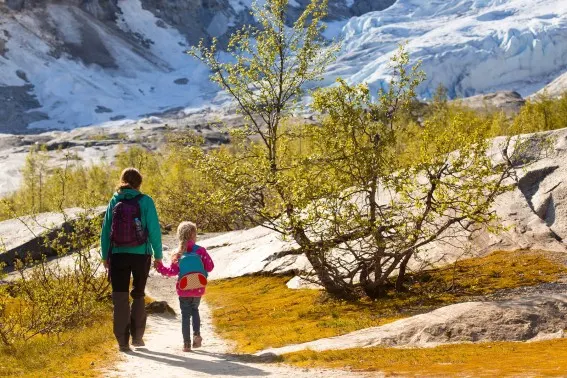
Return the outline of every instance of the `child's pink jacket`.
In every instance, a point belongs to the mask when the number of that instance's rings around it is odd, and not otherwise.
[[[210,256],[207,252],[205,248],[201,247],[195,252],[201,257],[204,267],[207,272],[211,272],[214,268],[214,263]],[[160,263],[156,268],[159,273],[165,276],[177,276],[179,273],[179,266],[177,262],[173,262],[169,268]],[[176,289],[179,297],[202,297],[205,293],[205,288],[196,289],[188,290],[181,290],[176,283]],[[190,241],[187,246],[186,250],[191,250],[196,242]]]

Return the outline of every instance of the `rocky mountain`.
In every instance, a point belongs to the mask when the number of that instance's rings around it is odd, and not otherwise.
[[[201,39],[219,38],[222,44],[234,30],[244,24],[255,22],[251,12],[251,0],[214,0],[198,2],[179,0],[7,0],[0,3],[0,125],[0,132],[23,133],[28,125],[34,128],[65,129],[128,118],[137,119],[147,114],[187,106],[199,107],[213,102],[218,89],[209,83],[206,69],[183,52]],[[392,5],[394,0],[364,0],[356,3],[348,0],[331,0],[329,20],[341,20]],[[301,10],[308,0],[295,0],[290,5],[290,23]]]
[[[186,49],[201,39],[217,38],[223,43],[234,30],[243,24],[254,22],[250,0],[210,0],[199,2],[178,0],[2,0],[0,7],[0,132],[18,133],[35,132],[39,129],[66,129],[124,119],[136,119],[173,109],[196,109],[224,104],[226,99],[218,94],[218,88],[209,83],[207,69],[185,54]],[[444,85],[454,98],[503,90],[514,90],[525,96],[539,90],[567,69],[567,45],[562,43],[567,35],[567,4],[562,0],[331,0],[329,6],[327,38],[342,38],[343,47],[335,64],[330,67],[324,84],[330,85],[339,75],[354,83],[368,82],[375,91],[388,81],[388,61],[399,43],[407,40],[414,61],[421,60],[428,77],[419,90],[420,97],[429,97],[438,85]],[[290,23],[307,4],[308,0],[291,0],[288,9]]]
[[[540,94],[546,94],[550,96],[555,97],[562,95],[567,91],[567,71],[565,73],[558,77],[549,84],[535,94],[535,95]]]

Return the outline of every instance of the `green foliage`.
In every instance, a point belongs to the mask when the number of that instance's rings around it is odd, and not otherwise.
[[[207,153],[194,148],[195,160],[206,178],[218,184],[210,200],[215,206],[228,203],[236,210],[240,208],[250,219],[295,240],[306,254],[318,279],[332,295],[352,299],[360,294],[354,279],[359,277],[364,292],[373,299],[385,294],[391,275],[398,270],[399,280],[397,287],[401,291],[407,263],[413,256],[434,241],[439,241],[449,228],[468,227],[474,224],[492,225],[496,217],[489,209],[496,196],[510,188],[504,183],[511,177],[512,167],[508,164],[494,164],[487,154],[490,143],[486,138],[492,126],[488,120],[469,112],[454,111],[445,104],[440,93],[437,109],[419,126],[408,117],[415,107],[415,89],[423,79],[419,65],[409,68],[409,56],[402,47],[392,61],[392,78],[387,89],[381,90],[374,99],[365,85],[350,86],[340,79],[336,87],[314,91],[312,108],[324,115],[320,125],[267,123],[256,131],[256,140],[247,132],[233,131],[234,146]],[[257,111],[246,106],[239,102],[244,111]],[[309,146],[297,152],[297,144]]]
[[[553,98],[546,94],[537,95],[534,99],[528,100],[513,123],[513,132],[517,134],[553,130],[567,127],[567,93],[557,98]]]
[[[243,227],[247,224],[245,219],[230,206],[215,206],[210,203],[209,198],[215,184],[202,179],[202,174],[195,168],[190,147],[203,142],[193,134],[177,133],[168,136],[169,142],[162,151],[150,151],[141,147],[133,147],[118,153],[115,163],[111,165],[103,161],[98,164],[87,166],[68,158],[67,154],[60,153],[64,166],[56,168],[49,168],[49,155],[44,150],[31,150],[27,158],[27,162],[23,172],[24,180],[22,187],[14,193],[0,200],[0,221],[26,215],[49,211],[60,212],[64,209],[75,207],[89,208],[107,204],[115,189],[121,170],[127,167],[137,167],[144,176],[143,191],[153,197],[156,203],[162,224],[175,224],[188,219],[197,221],[201,230],[210,231],[224,231]]]

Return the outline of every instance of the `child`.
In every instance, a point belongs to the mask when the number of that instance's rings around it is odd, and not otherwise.
[[[213,270],[214,264],[206,249],[195,244],[197,236],[197,229],[195,224],[190,222],[183,222],[178,226],[177,235],[180,244],[177,251],[173,256],[171,265],[169,268],[160,263],[157,264],[156,268],[160,274],[167,276],[179,276],[176,287],[179,298],[182,317],[182,331],[184,342],[184,346],[183,350],[187,352],[191,351],[190,323],[192,317],[192,322],[194,335],[193,342],[193,348],[199,348],[202,343],[202,338],[200,334],[200,325],[199,306],[201,298],[205,292],[206,278],[207,274]]]

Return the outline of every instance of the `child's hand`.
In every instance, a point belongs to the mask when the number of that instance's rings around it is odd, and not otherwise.
[[[172,264],[173,264],[178,262],[181,256],[181,252],[180,254],[179,252],[172,255],[172,262],[171,260]]]

